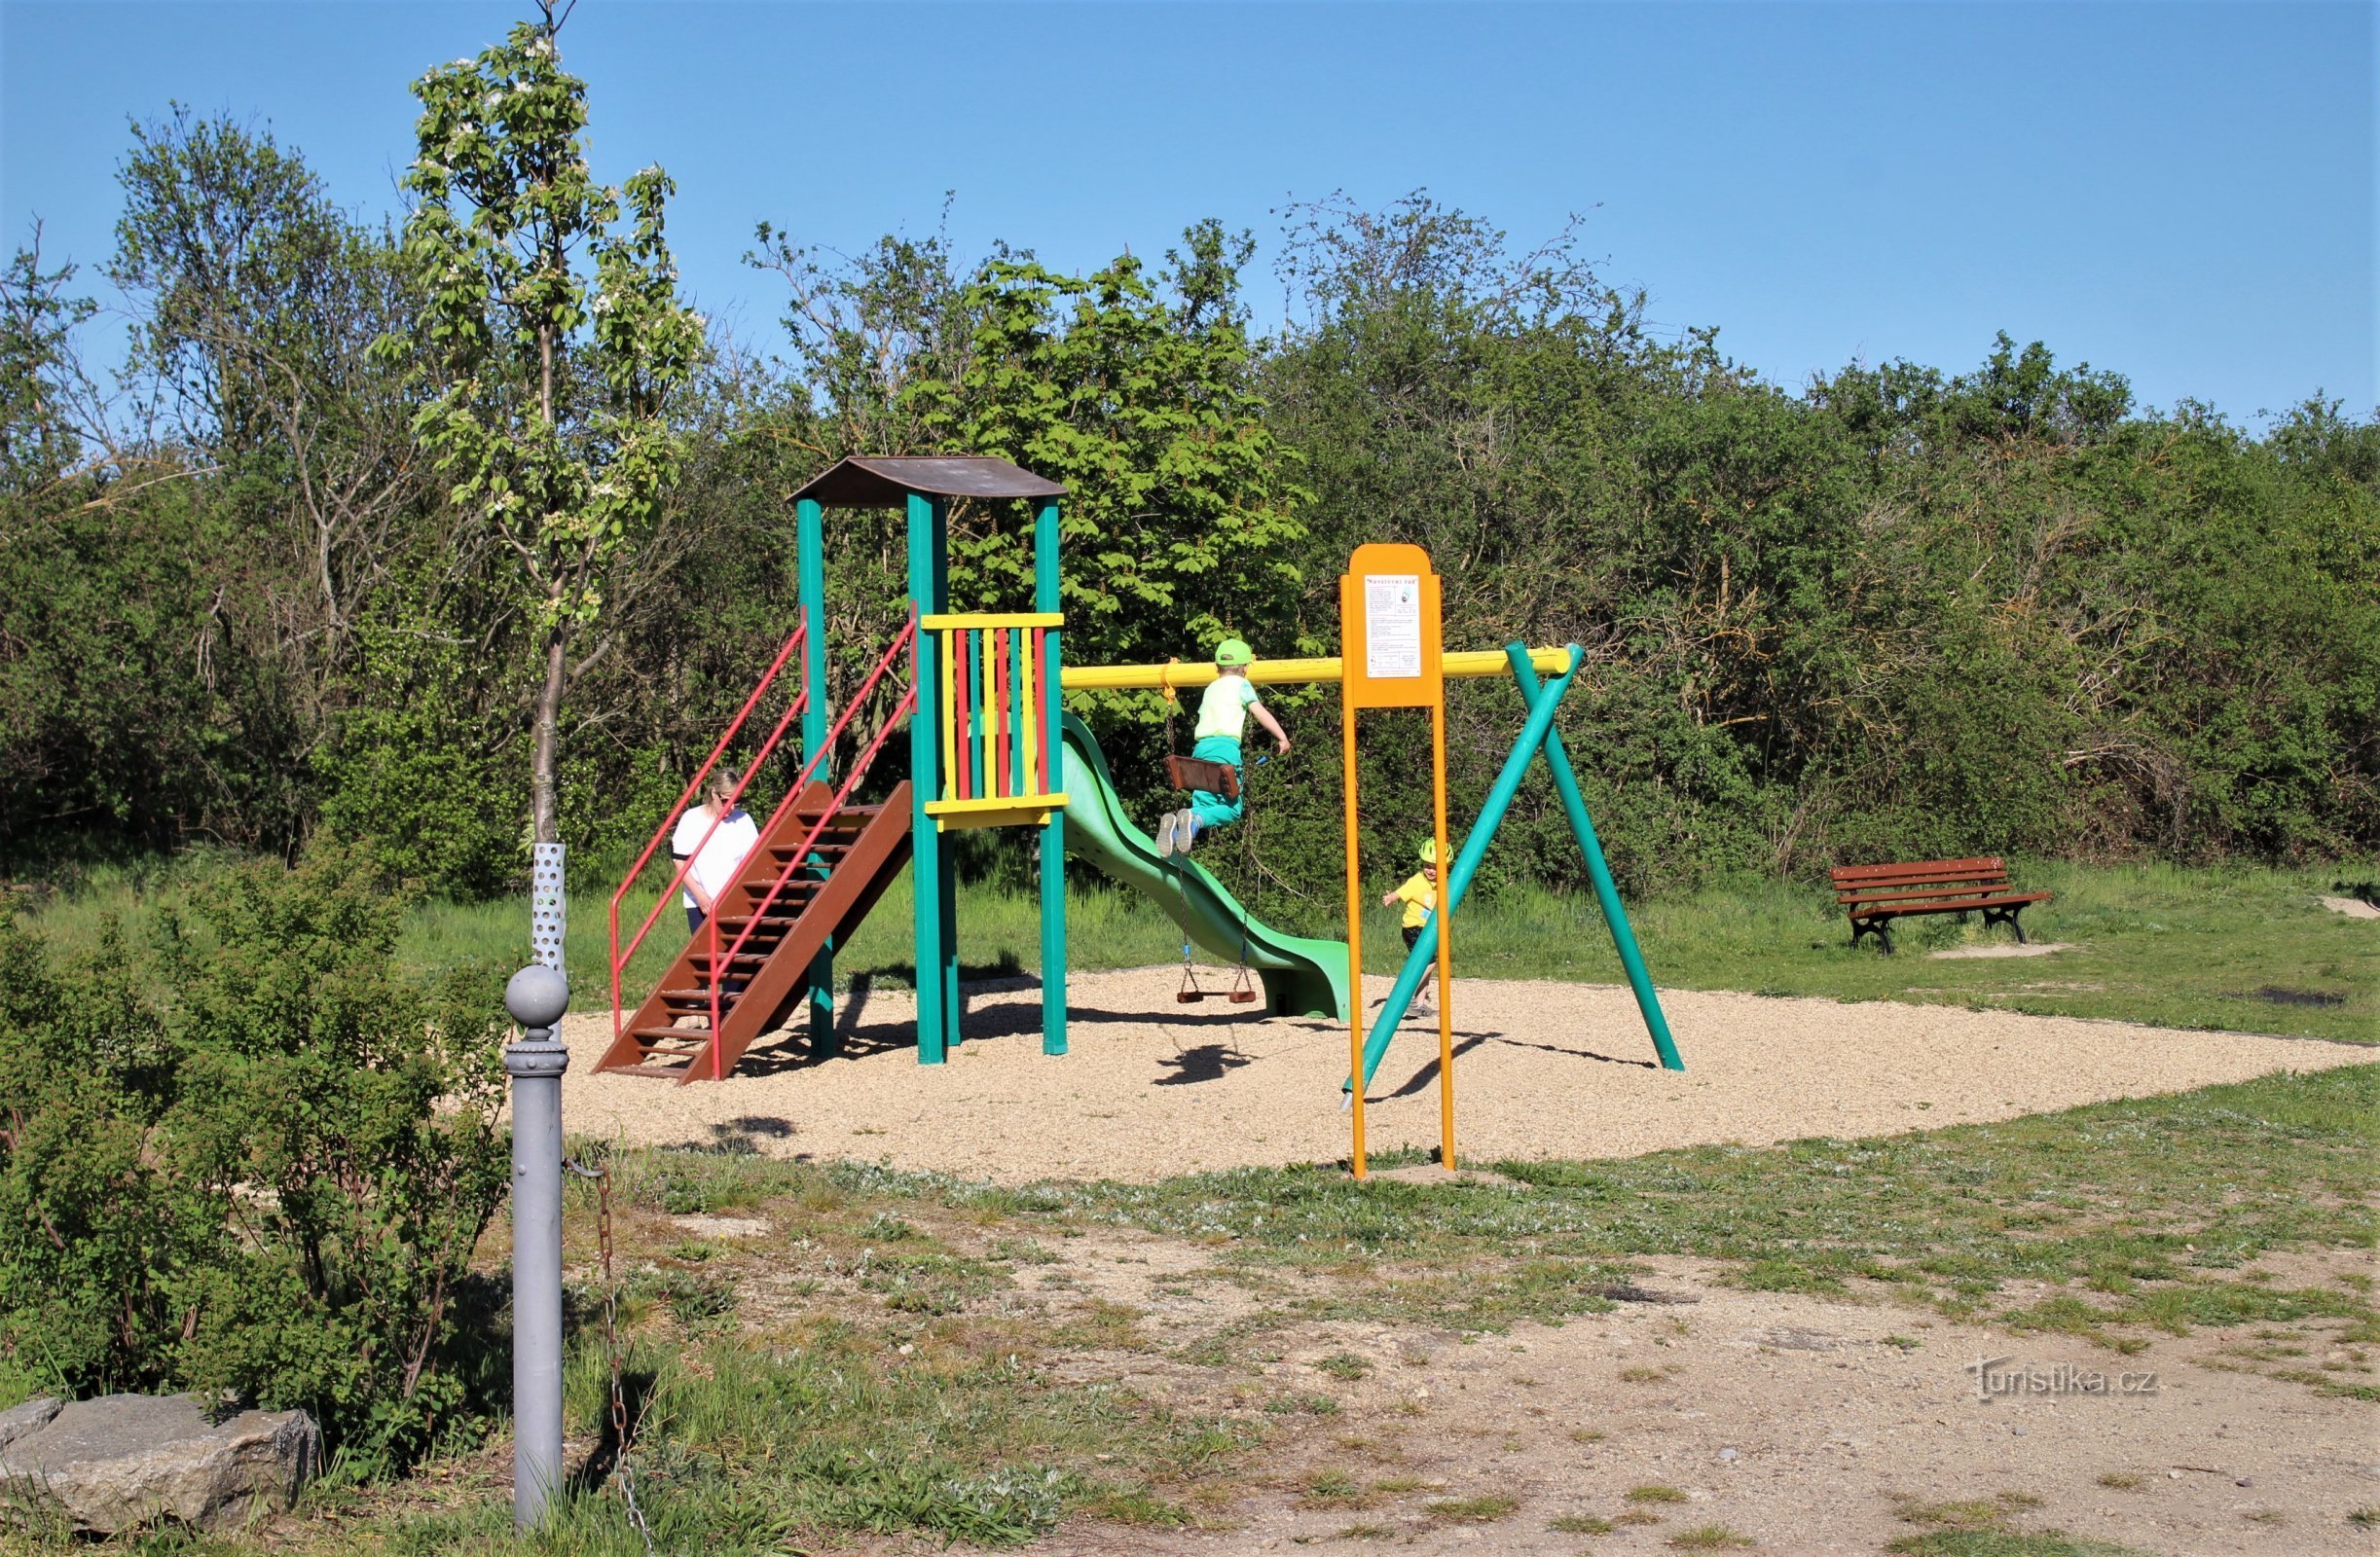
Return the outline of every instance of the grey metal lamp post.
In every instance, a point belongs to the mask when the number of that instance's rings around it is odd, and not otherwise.
[[[514,1501],[516,1529],[526,1531],[537,1522],[563,1478],[562,1188],[562,1079],[569,1060],[567,1046],[556,1040],[555,1027],[568,1009],[568,990],[565,976],[550,966],[534,963],[514,974],[505,988],[505,1008],[526,1032],[503,1052],[506,1069],[512,1079],[513,1365],[516,1448]]]

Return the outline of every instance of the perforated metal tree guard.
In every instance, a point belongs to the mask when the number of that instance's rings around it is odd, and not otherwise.
[[[539,843],[532,846],[531,948],[533,961],[565,974],[564,948],[567,916],[564,892],[564,868],[565,847],[562,843]]]

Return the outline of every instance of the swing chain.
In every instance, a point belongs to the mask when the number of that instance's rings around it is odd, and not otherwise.
[[[1243,770],[1240,802],[1249,819],[1241,829],[1243,865],[1250,898],[1241,904],[1238,969],[1228,999],[1234,1003],[1255,1003],[1260,997],[1248,961],[1251,918],[1261,884],[1256,874],[1254,841],[1256,807],[1253,792],[1255,769],[1268,759],[1261,755]]]
[[[565,1158],[565,1170],[577,1177],[595,1181],[598,1193],[598,1238],[604,1295],[604,1331],[608,1369],[609,1416],[615,1449],[613,1474],[621,1489],[632,1524],[641,1539],[646,1557],[655,1557],[656,1547],[649,1524],[638,1502],[630,1457],[631,1419],[623,1384],[623,1355],[617,1324],[618,1288],[614,1274],[614,1246],[610,1169],[607,1163],[585,1164],[576,1159]]]

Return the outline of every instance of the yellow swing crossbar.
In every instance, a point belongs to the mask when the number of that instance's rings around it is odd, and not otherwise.
[[[1190,661],[1159,665],[1062,666],[1059,684],[1066,691],[1192,688],[1206,686],[1216,680],[1217,670],[1211,663]],[[1259,659],[1246,670],[1250,680],[1259,685],[1337,684],[1344,676],[1340,657],[1295,659]],[[1448,678],[1510,677],[1513,666],[1503,650],[1447,653],[1443,656],[1443,674]],[[1530,663],[1539,673],[1559,675],[1570,669],[1569,651],[1563,647],[1530,649]]]

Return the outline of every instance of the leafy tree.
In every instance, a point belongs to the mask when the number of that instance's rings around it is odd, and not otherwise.
[[[1157,274],[1129,254],[1084,277],[1056,272],[1025,255],[1000,250],[958,280],[945,241],[889,237],[856,261],[831,269],[765,226],[766,263],[794,286],[787,318],[816,412],[817,459],[852,453],[977,453],[1005,457],[1065,484],[1063,597],[1074,653],[1088,660],[1195,658],[1231,632],[1258,635],[1271,654],[1296,653],[1305,642],[1290,625],[1302,579],[1293,557],[1303,534],[1292,457],[1267,425],[1238,279],[1253,244],[1210,220],[1191,226]],[[1031,593],[1031,546],[1011,518],[963,501],[952,505],[951,597],[972,608],[1012,607]],[[877,547],[858,546],[881,640],[899,577],[864,561]],[[1114,699],[1112,706],[1153,717],[1154,698]]]
[[[83,444],[66,404],[66,378],[73,373],[70,333],[96,311],[92,300],[62,295],[77,271],[70,263],[49,272],[42,270],[38,226],[30,248],[18,250],[0,280],[0,489],[21,497],[55,481],[79,460]]]
[[[254,609],[310,704],[302,720],[310,733],[322,727],[340,702],[354,637],[421,543],[422,495],[410,400],[399,378],[370,360],[373,344],[407,321],[415,307],[390,237],[348,219],[298,152],[224,117],[201,118],[178,104],[165,120],[133,126],[133,148],[118,171],[126,202],[108,273],[138,308],[132,367],[176,413],[181,441],[219,477],[213,489],[231,523],[257,535],[263,555],[252,561]]]
[[[614,646],[611,607],[656,523],[683,456],[682,438],[666,416],[671,396],[691,378],[703,346],[703,320],[679,303],[663,219],[673,183],[659,167],[645,167],[617,188],[596,183],[585,161],[586,85],[561,68],[556,12],[546,3],[541,21],[518,24],[503,45],[431,71],[417,83],[419,154],[403,181],[418,201],[405,227],[403,255],[426,300],[411,344],[434,392],[414,428],[451,483],[451,500],[482,522],[513,559],[540,662],[531,705],[531,824],[539,843],[560,839],[561,715],[569,684]],[[581,249],[593,260],[592,276],[576,268]]]

